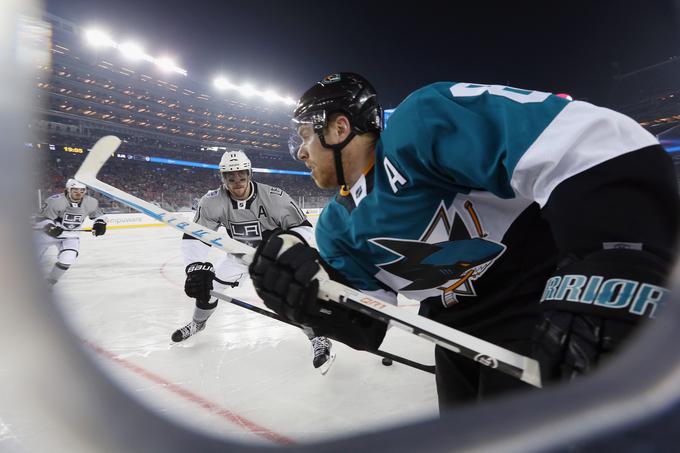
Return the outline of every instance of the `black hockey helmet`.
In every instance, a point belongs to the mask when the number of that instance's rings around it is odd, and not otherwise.
[[[297,123],[313,123],[315,131],[324,127],[331,114],[341,112],[348,116],[353,131],[357,133],[380,132],[383,128],[383,111],[377,100],[377,92],[370,83],[363,77],[355,73],[343,72],[328,75],[305,92],[301,97],[293,113],[293,120]]]
[[[311,125],[318,136],[322,146],[333,151],[338,182],[342,186],[346,185],[342,167],[341,151],[353,138],[357,133],[380,132],[383,128],[383,111],[377,100],[377,93],[371,84],[363,77],[355,73],[343,72],[328,75],[305,92],[301,97],[293,113],[293,131],[289,140],[289,150],[293,158],[297,160],[297,154],[302,141],[297,133],[299,125],[306,124]],[[326,143],[323,131],[331,115],[338,112],[345,114],[349,119],[351,130],[347,138],[341,143],[331,145]]]

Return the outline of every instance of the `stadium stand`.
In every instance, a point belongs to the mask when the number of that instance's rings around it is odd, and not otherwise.
[[[676,172],[680,184],[680,79],[677,74],[680,69],[680,56],[673,56],[661,62],[614,76],[610,98],[610,104],[616,109],[637,120],[640,124],[657,137],[670,154],[675,166]]]
[[[189,209],[196,198],[206,191],[219,185],[216,172],[205,168],[150,162],[147,158],[169,159],[216,165],[224,149],[239,148],[249,155],[255,168],[305,172],[305,167],[288,156],[287,142],[290,131],[290,108],[277,104],[247,102],[236,93],[218,94],[210,87],[184,76],[163,74],[148,64],[134,65],[111,52],[103,52],[87,46],[81,26],[47,13],[46,18],[52,25],[52,64],[41,67],[36,80],[36,95],[41,106],[30,126],[42,141],[27,144],[40,164],[35,186],[38,191],[38,199],[61,190],[64,182],[77,168],[87,149],[101,136],[113,134],[124,140],[120,152],[125,155],[104,167],[103,177],[129,191],[169,209]],[[610,105],[635,119],[659,138],[670,153],[680,176],[680,115],[680,80],[676,76],[680,63],[680,57],[673,57],[661,63],[616,76],[612,84]],[[296,174],[275,174],[255,172],[255,180],[282,187],[305,207],[322,207],[333,194],[317,188],[308,176]],[[109,210],[121,209],[108,201],[101,200]]]
[[[304,165],[290,158],[287,147],[291,106],[246,103],[235,94],[230,97],[212,94],[210,87],[178,74],[161,79],[156,68],[131,64],[110,53],[99,52],[84,43],[84,30],[74,23],[47,13],[46,18],[52,25],[52,64],[39,68],[36,84],[40,108],[29,126],[41,142],[25,144],[38,161],[36,184],[39,200],[63,189],[63,183],[75,172],[89,147],[101,136],[113,134],[124,140],[119,151],[127,157],[112,160],[103,170],[102,179],[169,209],[189,209],[196,198],[220,184],[214,169],[149,162],[148,157],[216,165],[225,149],[242,149],[250,156],[254,168],[306,172]],[[256,170],[254,180],[280,186],[304,207],[322,207],[332,193],[318,189],[308,175],[263,173]],[[109,210],[121,209],[108,201],[101,200]]]

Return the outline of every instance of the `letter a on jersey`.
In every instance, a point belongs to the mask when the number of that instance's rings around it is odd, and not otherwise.
[[[390,185],[393,192],[396,193],[399,189],[396,184],[398,184],[402,186],[406,184],[407,180],[401,175],[386,156],[383,161],[383,164],[388,177],[388,181]]]

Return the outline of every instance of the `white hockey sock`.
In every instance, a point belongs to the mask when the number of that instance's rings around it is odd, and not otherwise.
[[[204,309],[196,307],[195,307],[193,316],[193,320],[198,323],[203,322],[205,322],[212,314],[215,311],[216,307],[209,309]]]
[[[47,277],[47,281],[49,285],[53,285],[57,283],[57,282],[69,268],[71,266],[56,262]]]

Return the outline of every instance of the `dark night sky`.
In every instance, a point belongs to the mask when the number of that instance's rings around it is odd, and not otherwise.
[[[680,0],[616,1],[508,2],[478,1],[478,6],[463,6],[454,1],[407,0],[407,6],[395,6],[396,1],[384,1],[232,0],[213,1],[47,0],[47,11],[82,25],[106,24],[117,41],[133,36],[145,44],[145,50],[154,56],[171,51],[193,79],[208,82],[220,71],[238,83],[248,80],[258,87],[274,86],[295,97],[327,73],[339,71],[359,72],[374,83],[385,106],[394,106],[411,91],[430,82],[442,80],[505,84],[524,88],[569,93],[576,97],[611,106],[613,76],[660,62],[680,53]]]

